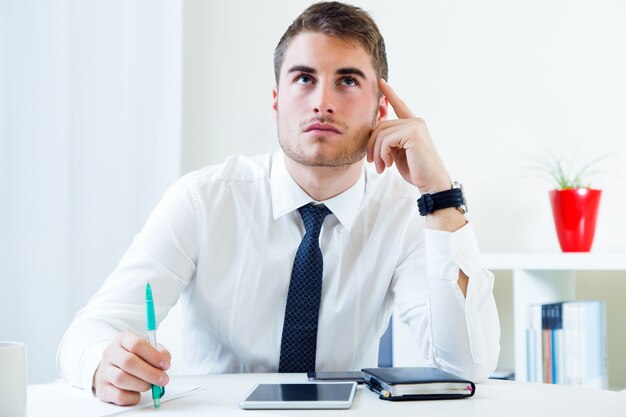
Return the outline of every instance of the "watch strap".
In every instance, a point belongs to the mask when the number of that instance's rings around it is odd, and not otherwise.
[[[462,190],[459,188],[452,188],[452,189],[430,194],[423,194],[417,201],[420,216],[424,216],[437,210],[452,207],[463,207],[465,204]]]

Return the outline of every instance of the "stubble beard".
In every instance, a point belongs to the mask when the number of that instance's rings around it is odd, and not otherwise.
[[[303,132],[300,126],[296,132],[280,125],[280,112],[277,113],[277,126],[279,143],[283,151],[288,158],[302,165],[312,167],[347,167],[362,160],[366,156],[367,145],[371,132],[375,128],[377,120],[378,112],[376,107],[371,123],[360,127],[354,134],[340,138],[330,138],[321,136],[310,139],[316,141],[316,146],[324,146],[324,142],[335,141],[340,141],[345,146],[333,152],[308,152],[304,149],[305,145],[298,140],[297,136]],[[325,118],[316,118],[315,122],[323,123],[325,122],[337,125],[344,126],[332,118],[327,117]]]

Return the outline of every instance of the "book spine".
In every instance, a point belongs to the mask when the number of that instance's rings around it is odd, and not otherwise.
[[[606,306],[604,302],[598,301],[579,301],[564,304],[563,309],[563,322],[564,342],[566,346],[566,367],[565,384],[602,389],[608,389],[608,377],[606,333]]]
[[[534,382],[538,382],[539,383],[543,381],[542,354],[542,312],[540,304],[536,304],[533,309],[534,327],[534,335],[535,333],[534,342],[535,374],[535,378]]]
[[[526,314],[526,332],[525,330],[526,344],[525,346],[526,350],[526,382],[533,382],[535,377],[534,372],[534,353],[533,348],[534,342],[533,338],[534,336],[532,326],[532,305],[527,305]]]
[[[585,303],[583,320],[584,328],[584,341],[583,345],[584,353],[583,362],[586,366],[583,386],[594,388],[608,389],[608,374],[606,344],[607,333],[606,332],[606,306],[604,302],[596,301],[589,301]]]
[[[565,385],[583,386],[582,366],[582,345],[583,341],[582,320],[582,316],[583,310],[578,303],[565,303],[563,307],[563,329],[565,349]]]
[[[526,340],[526,346],[525,344],[526,352],[526,382],[533,382],[535,378],[534,371],[534,352],[532,348],[534,342],[533,338],[534,336],[529,326],[529,316],[527,319],[527,326],[525,334]]]
[[[552,383],[552,342],[550,313],[550,309],[549,305],[542,305],[542,346],[543,368],[543,383]]]
[[[565,369],[564,348],[562,322],[562,309],[563,303],[555,303],[552,307],[552,335],[553,357],[553,383],[558,384],[564,384],[564,367]]]
[[[542,357],[542,310],[541,304],[533,304],[527,306],[527,382],[543,382]]]

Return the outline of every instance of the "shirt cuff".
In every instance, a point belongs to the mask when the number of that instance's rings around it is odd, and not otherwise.
[[[459,268],[469,277],[477,275],[482,270],[479,249],[471,223],[467,222],[463,227],[454,232],[426,229],[426,245],[427,257],[429,265],[429,277],[437,279],[454,280],[458,279]]]
[[[103,351],[110,342],[106,342],[91,346],[85,351],[81,368],[80,377],[80,386],[88,393],[93,393],[93,381],[94,375],[102,359]]]

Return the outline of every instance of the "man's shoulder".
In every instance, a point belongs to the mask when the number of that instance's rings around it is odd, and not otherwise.
[[[269,174],[273,153],[269,153],[255,156],[234,155],[229,156],[223,163],[207,166],[184,175],[180,180],[190,185],[198,185],[204,183],[227,182],[255,182],[269,178]]]
[[[238,188],[249,191],[250,187],[257,188],[260,183],[269,182],[269,174],[273,153],[268,153],[263,155],[253,156],[234,155],[228,157],[223,163],[208,166],[190,172],[177,179],[167,190],[166,196],[170,197],[186,195],[209,195],[225,189],[234,190]]]

